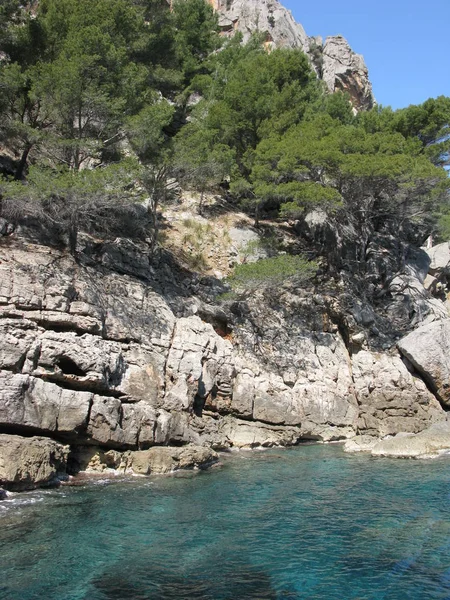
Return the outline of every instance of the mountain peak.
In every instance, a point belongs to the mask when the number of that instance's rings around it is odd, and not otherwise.
[[[375,103],[367,68],[363,56],[354,52],[345,38],[339,35],[328,37],[323,44],[321,37],[309,37],[301,24],[296,22],[291,12],[277,0],[210,0],[211,5],[219,14],[219,23],[223,35],[230,36],[237,32],[241,33],[246,43],[255,32],[262,32],[267,35],[267,45],[278,48],[300,48],[309,56],[319,78],[323,80],[331,92],[341,90],[349,93],[355,110],[359,111],[371,108]]]

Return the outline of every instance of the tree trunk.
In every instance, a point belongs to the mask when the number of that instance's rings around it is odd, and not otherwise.
[[[255,214],[254,227],[257,229],[259,229],[260,219],[260,206],[259,201],[256,205],[255,210]]]
[[[25,168],[27,164],[27,160],[32,147],[31,143],[25,147],[20,160],[14,175],[14,179],[18,181],[22,179]]]
[[[69,251],[72,256],[76,256],[76,252],[78,232],[78,227],[76,222],[76,218],[74,218],[69,225],[68,238]]]

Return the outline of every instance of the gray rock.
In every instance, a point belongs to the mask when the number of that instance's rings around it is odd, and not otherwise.
[[[353,52],[346,39],[341,36],[333,36],[327,38],[323,47],[323,80],[331,91],[342,91],[348,93],[356,110],[366,110],[371,108],[374,104],[374,99],[372,91],[372,86],[369,80],[367,67],[362,56]]]
[[[399,274],[390,282],[389,290],[393,299],[390,305],[385,308],[391,318],[402,324],[408,324],[409,327],[414,327],[421,324],[447,318],[448,314],[445,305],[439,300],[430,296],[430,293],[425,289],[423,281],[415,275]]]
[[[450,242],[445,242],[427,249],[426,252],[430,259],[429,271],[431,275],[439,276],[443,274],[448,274],[450,269]]]
[[[27,428],[45,433],[57,432],[62,433],[81,433],[87,424],[87,420],[93,397],[91,393],[64,389],[54,384],[27,375],[17,374],[6,371],[0,371],[0,426],[20,428]]]
[[[394,437],[380,441],[372,448],[371,452],[373,456],[386,456],[398,458],[434,458],[446,453],[450,453],[450,421],[435,424],[428,429],[416,435],[400,433]]]
[[[7,498],[7,493],[4,489],[0,488],[0,500],[3,500]]]
[[[166,366],[166,397],[168,401],[167,409],[191,410],[196,397],[204,401],[213,393],[225,392],[230,394],[232,388],[234,376],[234,362],[231,343],[217,335],[211,325],[203,322],[197,317],[180,318],[176,324]]]
[[[286,9],[276,0],[212,0],[213,7],[220,13],[220,25],[222,32],[231,35],[238,31],[242,33],[244,42],[248,41],[254,32],[267,32],[267,41],[278,47],[299,48],[307,52],[309,46],[309,39],[301,25],[296,23],[290,11]]]
[[[430,388],[434,390],[444,406],[450,407],[450,357],[449,353],[450,341],[450,318],[420,327],[399,341],[398,347],[402,355],[406,357],[427,382]]]
[[[204,469],[219,461],[218,453],[208,448],[193,446],[188,446],[180,448],[154,447],[145,451],[131,452],[129,456],[128,469],[134,473],[139,475],[162,474],[168,474],[179,470],[194,469]]]
[[[93,402],[91,410],[87,433],[92,442],[96,444],[101,444],[111,447],[122,447],[125,443],[125,437],[124,432],[121,426],[122,418],[122,406],[120,400],[114,398],[95,396]]]
[[[367,435],[362,435],[360,436],[356,436],[351,439],[346,441],[344,445],[344,451],[349,453],[362,452],[370,452],[375,445],[379,442],[378,438]]]
[[[446,415],[436,399],[429,391],[423,381],[409,372],[401,358],[394,354],[375,354],[362,350],[352,356],[353,376],[359,407],[358,432],[378,438],[394,434],[400,431],[416,433],[429,427],[432,423],[445,420]]]
[[[68,447],[47,438],[37,437],[26,438],[10,435],[0,434],[0,484],[8,490],[19,491],[56,483],[59,475],[65,474],[68,451]]]
[[[349,439],[360,433],[380,437],[402,431],[417,432],[446,417],[442,408],[420,379],[410,373],[397,355],[369,353],[370,336],[363,329],[374,324],[378,316],[365,305],[354,302],[353,316],[343,311],[338,300],[302,289],[282,289],[276,306],[257,291],[244,303],[234,303],[220,309],[199,299],[174,299],[172,286],[165,296],[152,282],[104,269],[76,265],[67,255],[37,245],[0,247],[0,334],[3,340],[0,351],[0,426],[12,431],[53,435],[76,446],[100,447],[110,458],[117,451],[146,450],[156,445],[197,445],[216,448],[272,446],[294,444],[303,439],[328,441]],[[348,323],[351,352],[351,358],[336,323]],[[166,263],[160,276],[165,285],[175,277]],[[419,285],[422,272],[420,264],[408,274]],[[201,279],[196,288],[209,289],[210,279]],[[144,278],[144,264],[138,264],[136,274]],[[131,274],[132,259],[121,270]],[[171,299],[177,318],[165,298]],[[146,278],[153,273],[148,265]]]
[[[276,0],[212,0],[212,4],[219,13],[222,32],[227,35],[232,35],[237,31],[242,33],[244,42],[248,41],[253,33],[258,32],[266,33],[266,47],[289,48],[299,48],[309,56],[318,76],[322,77],[331,92],[341,90],[349,93],[356,110],[372,108],[374,101],[371,84],[368,77],[368,70],[361,55],[355,54],[342,36],[336,36],[327,38],[323,47],[321,38],[309,38],[303,27],[295,21],[290,11]]]

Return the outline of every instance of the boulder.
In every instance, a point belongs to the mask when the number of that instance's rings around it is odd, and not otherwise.
[[[86,425],[93,397],[92,393],[64,389],[55,384],[22,374],[15,374],[8,371],[0,371],[0,426],[12,427],[45,433],[57,432],[63,434],[74,434],[82,432]]]
[[[210,466],[219,460],[218,454],[214,451],[208,448],[190,445],[183,447],[154,447],[145,451],[129,452],[128,470],[138,475],[165,474],[171,473],[179,470],[194,469],[204,469]]]
[[[0,488],[0,500],[3,500],[7,498],[7,493],[4,489]]]
[[[427,249],[426,251],[430,259],[430,263],[429,270],[430,274],[439,278],[442,274],[448,274],[450,270],[450,242],[445,242]]]
[[[180,447],[168,447],[156,446],[144,451],[132,451],[120,452],[113,450],[105,451],[99,448],[91,447],[77,448],[72,455],[72,461],[76,466],[76,471],[84,471],[90,473],[97,473],[112,469],[120,473],[142,475],[166,474],[181,470],[191,470],[206,469],[219,460],[218,454],[209,448],[192,445],[187,445]]]
[[[24,437],[0,434],[0,484],[8,490],[19,491],[58,483],[58,477],[65,474],[69,448],[48,438],[38,437],[24,438]]]
[[[267,447],[288,446],[297,444],[302,437],[302,433],[299,428],[291,427],[278,427],[256,422],[251,422],[230,418],[225,418],[221,424],[220,429],[220,433],[228,441],[228,446],[236,448],[249,449],[261,447]]]
[[[420,327],[400,340],[397,345],[400,352],[408,360],[436,394],[441,402],[446,407],[450,407],[450,356],[449,352],[450,344],[450,318],[428,324]]]

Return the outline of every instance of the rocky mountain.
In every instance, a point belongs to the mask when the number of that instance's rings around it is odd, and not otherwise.
[[[224,35],[231,35],[238,31],[242,33],[244,41],[248,41],[252,34],[258,31],[266,34],[267,47],[280,47],[299,48],[309,55],[318,75],[332,92],[340,90],[348,92],[356,110],[364,110],[372,107],[374,103],[372,88],[364,58],[352,50],[345,38],[339,35],[326,38],[324,43],[320,37],[308,37],[302,25],[296,22],[291,12],[284,7],[278,0],[211,0],[211,4],[220,13],[220,26]]]
[[[34,108],[22,123],[14,103],[19,83],[26,99],[30,88],[18,69],[3,71],[21,76],[8,89],[12,104],[3,103],[2,111],[16,126],[3,130],[10,151],[0,158],[0,166],[8,177],[1,180],[0,249],[0,489],[21,490],[54,483],[80,471],[148,474],[206,467],[218,461],[218,451],[293,445],[308,441],[345,442],[347,449],[399,456],[429,456],[450,448],[449,426],[450,320],[446,293],[450,283],[450,248],[448,242],[427,250],[417,247],[435,225],[430,218],[446,190],[436,184],[447,176],[428,160],[429,141],[416,133],[384,132],[371,135],[352,115],[348,102],[337,97],[339,116],[325,112],[330,97],[316,81],[305,59],[293,53],[305,77],[306,98],[299,91],[299,70],[292,71],[280,93],[278,85],[258,86],[284,67],[290,53],[268,54],[258,47],[224,74],[222,96],[216,99],[215,77],[205,76],[211,87],[207,114],[200,110],[185,122],[154,88],[145,91],[152,102],[123,122],[117,108],[127,104],[134,88],[113,98],[92,116],[90,100],[83,109],[93,128],[81,144],[87,153],[81,163],[78,133],[63,145],[65,172],[53,156],[55,139],[67,134],[66,108],[44,98],[61,118],[46,136],[42,133],[49,125],[46,119],[36,124]],[[344,38],[312,39],[278,2],[218,2],[223,33],[265,31],[268,45],[302,47],[329,88],[349,90],[356,109],[370,106],[373,99],[363,60],[352,52]],[[432,137],[437,148],[448,125],[444,103],[438,99],[424,109],[434,127],[436,113],[445,115]],[[115,88],[99,78],[92,87],[93,99],[109,95]],[[209,51],[219,46],[210,9],[204,33],[213,37]],[[89,3],[72,6],[82,26]],[[101,144],[111,114],[117,119],[110,138]],[[23,140],[15,132],[36,130],[40,137]],[[246,280],[230,294],[233,282],[249,267]],[[240,82],[253,69],[261,68],[261,77]],[[128,83],[129,71],[117,64],[118,74]],[[182,24],[180,19],[171,31],[176,42]],[[184,81],[185,65],[179,65],[177,81]],[[323,94],[323,107],[317,108],[317,93]],[[81,137],[86,134],[82,119],[78,116]],[[151,77],[145,59],[139,65]],[[120,139],[113,152],[109,140]],[[109,35],[111,47],[120,35]],[[307,108],[319,112],[310,120]],[[120,11],[117,32],[124,26]]]

